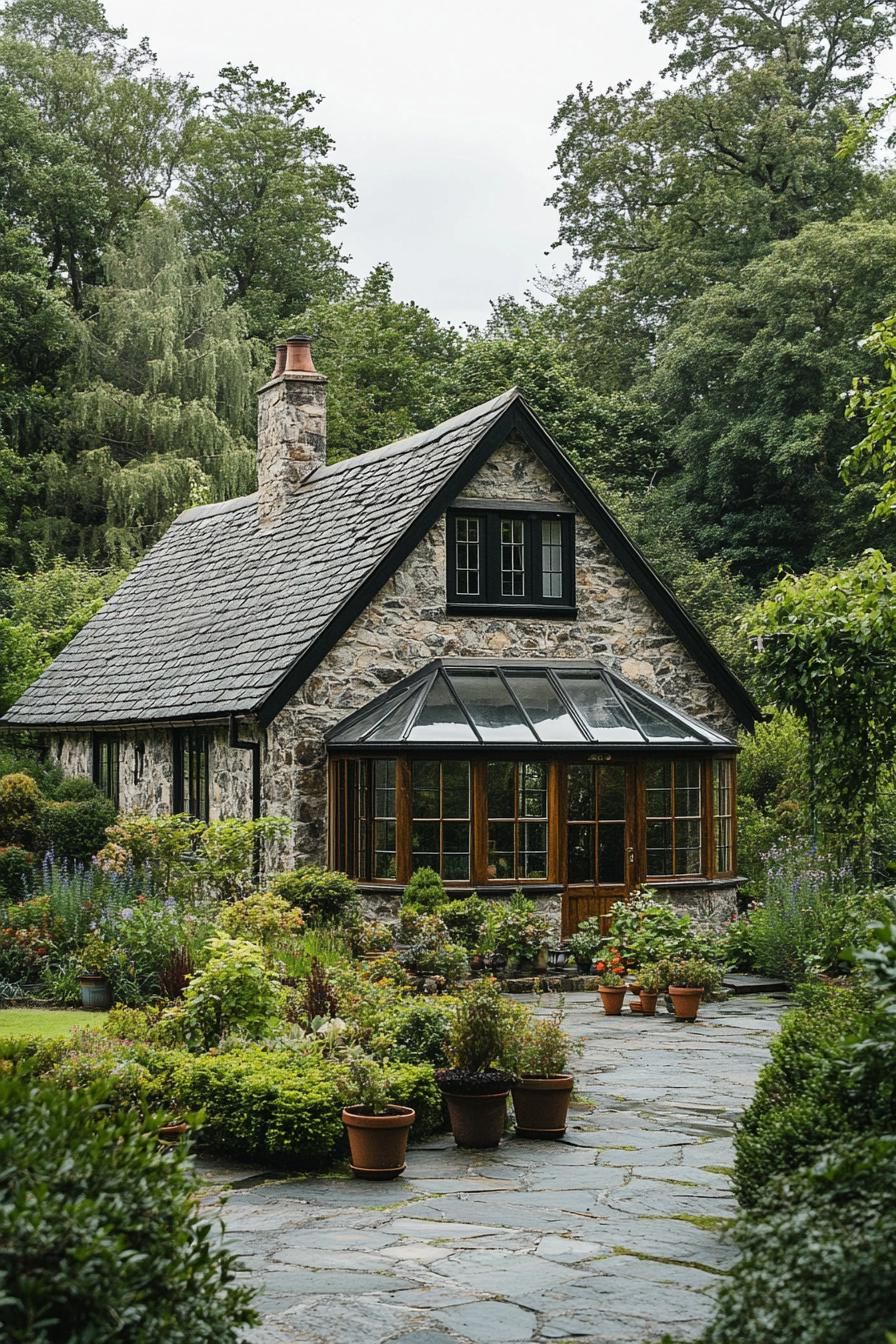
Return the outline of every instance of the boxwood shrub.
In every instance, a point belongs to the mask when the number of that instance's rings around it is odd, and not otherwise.
[[[213,1227],[200,1218],[197,1207],[197,1184],[184,1150],[160,1152],[154,1128],[141,1114],[110,1109],[101,1090],[70,1091],[16,1072],[0,1079],[0,1294],[0,1338],[12,1344],[67,1344],[88,1339],[93,1344],[156,1340],[171,1344],[237,1344],[256,1319],[249,1289],[235,1284],[236,1259],[220,1245]]]
[[[771,1061],[761,1071],[752,1103],[743,1115],[736,1138],[735,1190],[741,1203],[748,1208],[756,1203],[771,1178],[811,1162],[822,1147],[848,1134],[883,1133],[896,1126],[896,1077],[872,1066],[861,1068],[855,1053],[856,1043],[876,1034],[879,1010],[866,992],[855,988],[816,985],[799,990],[797,1007],[784,1017],[779,1036],[771,1043]]]
[[[804,1344],[882,1344],[896,1328],[896,1292],[894,1288],[893,1248],[896,1243],[896,1139],[874,1136],[850,1139],[817,1156],[813,1165],[793,1175],[774,1178],[752,1212],[740,1219],[734,1235],[742,1255],[720,1290],[717,1315],[704,1338],[704,1344],[767,1344],[771,1341]]]
[[[80,799],[75,798],[61,801],[44,800],[40,812],[41,839],[44,847],[53,852],[56,858],[78,863],[88,864],[94,854],[107,843],[106,829],[114,823],[116,816],[116,804],[94,789],[93,796]]]

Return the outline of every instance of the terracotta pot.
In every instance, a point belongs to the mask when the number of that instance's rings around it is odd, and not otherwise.
[[[626,990],[625,985],[617,988],[599,986],[599,991],[602,1001],[605,1015],[621,1015]]]
[[[481,1148],[497,1147],[504,1133],[508,1090],[499,1093],[481,1094],[445,1094],[451,1128],[457,1145],[462,1147]]]
[[[658,992],[652,992],[642,989],[640,993],[640,1010],[643,1015],[648,1015],[653,1016],[656,1012],[656,1006],[658,998]]]
[[[565,1133],[568,1109],[574,1080],[570,1074],[546,1078],[524,1077],[512,1088],[512,1093],[516,1130],[520,1136],[543,1139],[559,1139]]]
[[[187,1122],[173,1122],[159,1127],[158,1135],[160,1140],[167,1145],[173,1145],[183,1138],[189,1132],[190,1126]]]
[[[81,975],[79,979],[79,984],[82,1007],[91,1010],[108,1010],[112,1005],[112,995],[111,986],[107,978],[101,975]]]
[[[631,1000],[628,1006],[629,1008],[629,1012],[636,1015],[642,1013],[642,1003],[639,995]]]
[[[390,1104],[385,1115],[366,1114],[363,1107],[348,1107],[343,1109],[342,1117],[348,1136],[353,1174],[357,1177],[370,1180],[387,1180],[396,1178],[405,1168],[405,1160],[409,1131],[416,1118],[414,1109]]]
[[[704,992],[703,988],[685,987],[678,987],[672,985],[668,986],[668,993],[672,1000],[675,1017],[682,1020],[692,1021],[696,1018],[702,996]]]

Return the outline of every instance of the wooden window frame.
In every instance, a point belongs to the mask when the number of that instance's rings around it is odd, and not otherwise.
[[[517,886],[521,883],[538,885],[550,882],[552,853],[551,832],[556,825],[556,809],[552,808],[552,765],[551,760],[523,756],[515,759],[505,758],[505,762],[513,767],[513,794],[514,816],[491,816],[488,797],[488,766],[493,763],[500,763],[500,758],[485,759],[485,770],[481,785],[484,789],[485,831],[479,842],[485,847],[480,852],[485,883],[496,887]],[[504,879],[493,876],[488,872],[489,830],[492,824],[513,826],[514,873]],[[533,877],[520,872],[520,855],[525,852],[520,845],[520,829],[527,824],[545,825],[545,873],[543,877]],[[520,769],[535,763],[543,764],[545,769],[545,815],[529,815],[520,812]]]
[[[415,824],[434,825],[438,828],[438,865],[434,867],[447,885],[454,883],[469,885],[474,867],[473,840],[473,775],[472,762],[465,758],[416,756],[408,761],[408,818],[410,831],[409,838],[408,872],[414,872],[413,851],[413,831]],[[414,766],[419,764],[435,765],[438,769],[439,815],[435,817],[415,817],[413,807],[414,789],[413,776]],[[468,801],[466,817],[448,816],[444,810],[444,766],[458,761],[468,767]],[[455,853],[466,853],[468,874],[465,878],[449,878],[444,875],[444,826],[452,824],[467,825],[468,842],[466,851],[448,851]]]
[[[92,775],[94,784],[118,807],[120,795],[121,740],[119,734],[107,733],[94,733],[92,737]]]
[[[575,615],[575,515],[566,511],[529,510],[509,504],[505,506],[482,508],[454,508],[446,514],[447,556],[447,604],[450,611],[471,613],[512,611],[515,616],[554,614]],[[479,592],[475,595],[458,591],[457,580],[458,547],[457,524],[459,520],[475,521],[478,525],[479,547]],[[521,524],[524,550],[524,591],[518,595],[502,593],[502,525],[506,522]],[[542,526],[544,522],[559,523],[562,571],[562,593],[557,598],[544,594],[542,554],[543,545]]]
[[[688,881],[701,880],[707,876],[711,856],[706,846],[706,820],[711,808],[706,792],[706,772],[703,760],[698,758],[696,762],[698,769],[699,809],[697,813],[678,814],[676,796],[676,770],[681,763],[694,761],[693,757],[665,756],[661,758],[655,757],[645,762],[644,783],[642,794],[645,840],[642,855],[646,880],[651,883],[659,881],[673,881],[683,885]],[[671,855],[672,871],[668,873],[654,873],[650,871],[647,842],[647,830],[652,822],[667,822],[671,824]],[[671,813],[661,815],[652,815],[648,812],[647,795],[647,767],[657,762],[668,764],[671,770],[669,790]],[[676,871],[678,862],[676,836],[678,822],[696,822],[699,839],[699,864],[696,872],[680,873]]]
[[[173,809],[174,813],[184,813],[207,824],[210,820],[211,739],[207,733],[196,729],[175,729],[174,736]]]
[[[557,887],[580,893],[593,885],[599,892],[605,884],[568,882],[568,766],[574,763],[626,765],[626,888],[647,882],[661,889],[733,879],[736,872],[736,758],[732,756],[696,756],[700,771],[701,803],[701,872],[688,874],[648,874],[646,842],[647,812],[646,777],[648,765],[657,760],[689,759],[669,755],[609,753],[598,761],[567,755],[538,757],[526,752],[467,755],[455,751],[441,755],[402,754],[371,756],[335,756],[330,761],[329,826],[331,863],[360,882],[385,887],[406,885],[412,874],[412,760],[423,759],[441,764],[450,759],[463,759],[470,764],[470,879],[443,879],[447,889],[489,888],[498,891],[520,886],[534,891],[541,887]],[[489,819],[487,773],[489,760],[508,760],[519,766],[535,759],[543,760],[547,770],[547,877],[490,878],[488,871],[488,833]],[[395,761],[396,862],[394,878],[374,877],[374,800],[373,773],[375,760]],[[731,868],[723,872],[715,867],[714,765],[719,758],[728,762],[732,780]],[[351,778],[365,777],[370,810],[365,826],[357,827],[345,794]],[[353,825],[355,834],[366,834],[364,851],[353,855],[346,840]],[[514,816],[513,824],[542,819]],[[515,810],[519,809],[518,782],[515,778]]]
[[[737,781],[736,758],[728,756],[717,756],[708,762],[706,774],[711,806],[706,810],[710,813],[707,829],[708,854],[711,861],[711,872],[714,877],[732,877],[736,874],[737,852]],[[729,812],[720,815],[717,810],[716,766],[723,766],[728,768]],[[728,849],[730,861],[728,867],[720,867],[718,863],[717,832],[719,820],[728,821]]]

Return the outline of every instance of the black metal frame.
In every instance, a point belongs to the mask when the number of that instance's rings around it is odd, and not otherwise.
[[[94,784],[118,806],[120,796],[120,755],[121,739],[117,733],[102,733],[94,732],[92,736],[92,775]],[[103,768],[103,754],[104,748],[108,753],[108,769]]]
[[[500,510],[461,506],[449,510],[446,515],[447,553],[446,591],[449,611],[459,612],[509,612],[516,616],[537,615],[575,615],[575,557],[574,516],[567,511],[531,510],[509,500]],[[457,554],[456,521],[464,518],[478,521],[480,532],[480,592],[477,596],[457,592]],[[501,528],[505,521],[522,522],[524,531],[525,591],[522,595],[503,595],[500,590],[501,560]],[[543,592],[540,530],[542,522],[560,522],[563,574],[563,592],[559,598],[546,597]]]
[[[210,789],[210,735],[191,728],[175,729],[173,737],[173,812],[184,813],[208,823],[210,815],[209,799]],[[185,753],[189,759],[189,769],[185,773],[184,764]],[[204,770],[201,764],[204,756]]]

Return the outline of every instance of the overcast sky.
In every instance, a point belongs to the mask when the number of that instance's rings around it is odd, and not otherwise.
[[[377,261],[388,260],[394,268],[396,295],[423,304],[447,321],[480,323],[487,317],[489,300],[503,293],[520,294],[538,271],[555,267],[562,253],[545,256],[557,234],[556,214],[543,203],[552,189],[550,121],[559,101],[581,80],[603,87],[629,77],[640,82],[655,75],[663,60],[638,19],[639,0],[492,0],[280,0],[106,0],[110,21],[126,25],[133,40],[147,34],[166,71],[190,71],[203,87],[211,87],[222,64],[255,61],[263,74],[324,95],[318,117],[336,141],[336,157],[353,171],[360,200],[342,236],[354,273],[365,274]]]

